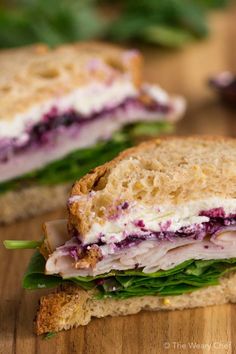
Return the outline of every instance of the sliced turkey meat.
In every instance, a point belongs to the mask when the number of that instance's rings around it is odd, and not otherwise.
[[[82,246],[77,237],[73,237],[66,242],[67,231],[64,236],[65,244],[62,245],[63,237],[60,237],[60,246],[56,248],[52,246],[55,241],[56,230],[58,221],[54,222],[55,230],[52,222],[49,229],[46,225],[47,241],[51,246],[52,253],[47,260],[46,265],[46,274],[59,274],[65,278],[80,276],[95,276],[101,274],[108,273],[113,270],[124,270],[138,268],[142,268],[144,273],[151,273],[161,269],[165,270],[170,269],[187,260],[192,259],[203,259],[201,260],[232,258],[236,256],[236,226],[226,226],[214,233],[210,236],[206,234],[203,238],[196,239],[192,235],[183,237],[177,236],[173,239],[169,240],[168,239],[160,240],[154,237],[145,240],[139,239],[138,242],[134,242],[125,247],[120,247],[116,244],[94,244]],[[96,259],[95,263],[91,264],[91,259]]]

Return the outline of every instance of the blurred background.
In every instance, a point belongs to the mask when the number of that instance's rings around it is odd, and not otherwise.
[[[206,37],[209,32],[207,17],[208,13],[216,8],[221,9],[228,5],[229,0],[122,0],[51,0],[13,0],[2,2],[0,13],[0,47],[7,47],[23,45],[35,42],[44,42],[52,46],[67,42],[97,38],[115,41],[137,41],[174,48],[178,48],[194,40]]]
[[[116,0],[109,1],[101,0],[6,0],[1,2],[0,13],[0,47],[4,48],[25,45],[36,42],[44,42],[51,46],[55,46],[62,43],[84,40],[95,39],[117,42],[126,46],[139,48],[144,55],[146,64],[144,71],[145,79],[160,84],[165,89],[174,93],[182,94],[188,99],[188,109],[185,118],[177,125],[177,134],[223,134],[236,135],[235,113],[234,108],[236,100],[236,81],[234,76],[226,76],[220,81],[218,75],[224,71],[236,72],[236,6],[235,1],[223,0]],[[222,103],[217,97],[223,98],[231,104]]]

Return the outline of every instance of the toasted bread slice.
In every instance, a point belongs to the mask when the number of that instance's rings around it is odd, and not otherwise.
[[[179,205],[186,205],[191,202],[205,200],[213,198],[232,199],[236,198],[236,139],[221,137],[171,137],[170,138],[158,139],[143,143],[136,147],[126,150],[113,160],[95,169],[74,184],[68,206],[69,210],[69,227],[77,230],[81,238],[85,241],[89,231],[95,223],[103,225],[109,217],[113,217],[114,213],[122,202],[129,203],[135,202],[150,207],[165,205],[175,208]]]
[[[236,300],[236,274],[234,273],[229,276],[222,278],[219,285],[212,286],[195,291],[189,294],[185,294],[177,296],[168,297],[152,296],[145,296],[119,300],[113,299],[107,299],[97,300],[93,298],[94,293],[82,290],[75,286],[70,286],[59,289],[55,292],[41,298],[38,312],[36,317],[35,330],[38,335],[49,332],[56,332],[64,329],[65,330],[82,325],[87,325],[90,321],[92,317],[96,317],[100,318],[108,316],[113,316],[135,314],[143,310],[150,310],[154,311],[161,310],[173,310],[223,304],[230,302],[235,304]]]

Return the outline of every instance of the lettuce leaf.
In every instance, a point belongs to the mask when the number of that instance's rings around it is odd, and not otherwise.
[[[53,288],[62,283],[62,278],[58,276],[49,276],[44,274],[45,266],[45,260],[43,256],[38,252],[37,250],[31,259],[26,272],[23,279],[23,287],[28,289],[45,288]]]
[[[45,258],[37,251],[32,258],[23,279],[23,287],[27,289],[50,288],[66,283],[73,283],[86,290],[97,289],[95,297],[99,299],[104,298],[125,298],[148,295],[171,296],[178,295],[194,291],[204,287],[219,284],[219,280],[225,273],[236,270],[236,258],[217,260],[188,260],[167,271],[162,270],[152,273],[143,273],[141,269],[136,269],[124,271],[112,271],[109,273],[100,275],[93,277],[76,277],[64,279],[59,276],[49,275],[44,275],[45,263]]]
[[[145,123],[138,123],[126,126],[121,132],[117,132],[109,141],[101,141],[91,147],[77,150],[69,154],[60,160],[55,161],[49,164],[44,168],[31,172],[19,177],[6,182],[0,183],[0,194],[12,190],[17,190],[37,184],[38,185],[52,185],[69,182],[74,182],[75,178],[80,178],[94,168],[114,158],[118,153],[134,144],[136,139],[140,136],[153,136],[165,132],[169,132],[171,128],[171,124],[167,122],[149,122]]]
[[[4,240],[3,243],[6,249],[34,249],[38,247],[42,244],[42,241],[38,241],[22,240]]]

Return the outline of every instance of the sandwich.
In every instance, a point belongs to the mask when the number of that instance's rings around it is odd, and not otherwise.
[[[100,317],[134,314],[142,310],[172,310],[236,302],[236,140],[231,138],[189,137],[176,138],[172,137],[148,141],[123,152],[111,161],[95,169],[74,184],[68,202],[68,219],[45,222],[43,241],[4,241],[7,248],[28,248],[39,247],[34,255],[24,276],[23,285],[26,289],[57,288],[52,292],[42,297],[36,317],[35,328],[37,334],[52,332],[88,324],[92,317]]]
[[[16,49],[4,50],[0,52],[0,182],[0,224],[54,209],[62,206],[73,181],[98,165],[110,160],[121,151],[133,144],[139,134],[153,134],[165,132],[184,112],[185,102],[182,97],[170,96],[158,86],[144,83],[141,76],[142,58],[136,50],[124,50],[111,44],[85,43],[66,45],[51,50],[46,45],[38,45]]]

